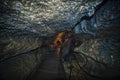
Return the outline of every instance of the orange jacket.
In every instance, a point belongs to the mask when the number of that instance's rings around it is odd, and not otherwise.
[[[57,43],[60,42],[58,43],[63,44],[63,37],[65,33],[66,32],[60,32],[57,36],[54,42],[55,45],[59,44]]]
[[[57,34],[57,37],[56,37],[52,46],[53,48],[60,47],[64,46],[64,45],[68,39],[68,38],[71,34],[71,32],[61,32]],[[63,37],[64,37],[64,38],[63,39]]]

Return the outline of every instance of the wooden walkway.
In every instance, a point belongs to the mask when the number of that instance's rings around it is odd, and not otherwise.
[[[58,55],[52,54],[47,54],[45,57],[45,59],[41,65],[40,63],[40,66],[30,75],[32,76],[27,79],[29,80],[66,80],[65,76],[65,72],[63,66],[59,57],[56,56]]]

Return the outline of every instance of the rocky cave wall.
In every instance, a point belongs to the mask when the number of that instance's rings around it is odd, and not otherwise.
[[[49,43],[48,38],[52,43],[51,36],[61,31],[71,30],[72,27],[78,22],[79,22],[82,17],[87,16],[88,18],[82,20],[75,28],[74,30],[76,37],[77,35],[82,42],[82,45],[74,49],[76,50],[74,51],[81,52],[93,58],[98,61],[102,62],[108,65],[108,66],[112,66],[113,70],[115,69],[115,71],[112,71],[108,70],[108,73],[112,73],[107,77],[114,77],[114,76],[118,75],[119,66],[120,66],[119,41],[119,34],[120,26],[119,28],[120,16],[120,2],[119,0],[113,1],[115,0],[1,0],[0,3],[0,57],[0,75],[2,75],[4,79],[7,74],[11,79],[15,78],[12,76],[19,76],[14,79],[21,80],[22,80],[26,78],[42,59],[42,55],[47,53],[41,46]],[[99,70],[94,71],[95,67],[89,71],[90,62],[88,62],[89,63],[88,65],[85,69],[92,73],[92,74],[96,74]],[[113,72],[117,75],[111,76]],[[97,64],[93,64],[93,66],[95,65]],[[6,71],[8,71],[7,73],[6,75]],[[101,74],[98,73],[97,75]],[[22,69],[24,68],[25,70]],[[25,73],[23,74],[20,73]]]

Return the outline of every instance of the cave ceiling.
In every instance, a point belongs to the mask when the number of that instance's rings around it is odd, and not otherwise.
[[[52,33],[55,33],[57,31],[62,31],[71,29],[81,18],[81,17],[86,16],[92,16],[95,12],[95,10],[96,6],[102,3],[102,0],[5,0],[0,4],[4,6],[1,7],[4,14],[1,14],[1,16],[4,16],[0,18],[4,24],[6,24],[6,27],[9,26],[9,28],[20,29],[28,30],[29,31],[39,33],[44,35]],[[3,18],[5,20],[2,20]]]

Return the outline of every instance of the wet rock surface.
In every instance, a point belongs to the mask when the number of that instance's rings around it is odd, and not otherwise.
[[[73,31],[74,31],[74,35],[78,37],[82,44],[78,46],[73,50],[77,52],[80,54],[75,54],[76,57],[78,61],[82,68],[81,70],[74,59],[73,62],[73,66],[75,67],[72,76],[73,80],[75,80],[75,75],[78,75],[79,72],[78,80],[95,80],[100,78],[101,80],[106,79],[112,79],[112,80],[120,76],[119,74],[120,68],[120,54],[119,45],[120,47],[119,37],[120,25],[119,27],[120,21],[120,1],[118,0],[62,0],[1,0],[0,3],[0,59],[0,80],[25,80],[37,66],[41,64],[42,60],[45,58],[45,54],[52,53],[50,49],[50,45],[53,41],[54,38],[58,32],[69,30],[77,23],[78,23]],[[68,62],[64,62],[66,74],[69,75],[69,68],[67,68]],[[66,50],[67,52],[67,49],[63,49]]]
[[[17,29],[25,29],[34,32],[40,33],[44,35],[49,33],[53,33],[57,31],[55,30],[59,31],[68,29],[74,25],[82,16],[86,15],[90,16],[94,14],[94,8],[102,2],[101,0],[95,0],[97,1],[91,0],[93,1],[82,0],[78,1],[66,0],[68,1],[60,0],[55,0],[57,1],[51,0],[48,1],[44,0],[40,1],[38,0],[32,1],[34,0],[16,0],[10,1],[12,0],[8,0],[4,1],[1,1],[1,9],[3,14],[0,15],[4,17],[1,18],[1,23],[5,23],[1,25],[6,27],[8,26]]]

